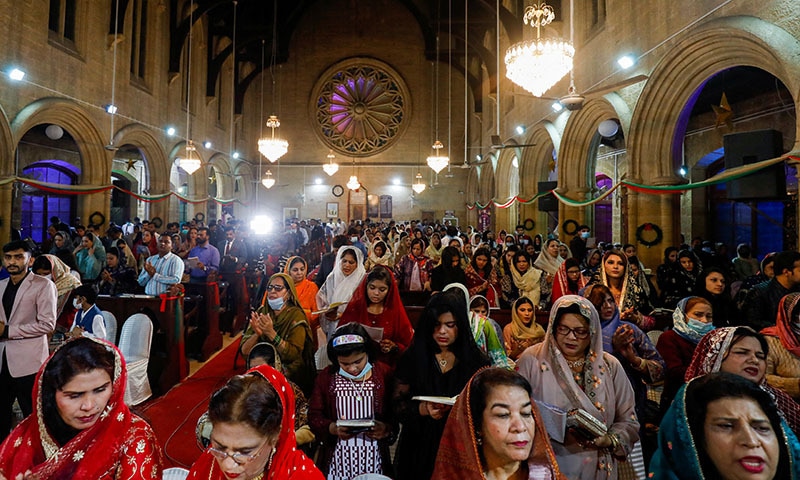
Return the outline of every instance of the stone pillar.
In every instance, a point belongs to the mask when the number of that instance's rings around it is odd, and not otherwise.
[[[586,209],[589,207],[576,207],[564,204],[559,204],[559,236],[561,240],[566,242],[573,235],[568,235],[563,229],[563,223],[567,220],[574,220],[580,225],[586,223],[587,219],[587,214]],[[576,201],[585,201],[587,193],[591,190],[585,187],[578,187],[569,190],[567,193],[558,192]]]
[[[100,212],[105,218],[104,224],[95,227],[95,231],[98,235],[103,233],[108,226],[110,212],[111,196],[111,190],[101,192],[78,196],[78,216],[80,216],[82,225],[87,226],[91,223],[90,218],[93,213]]]
[[[677,245],[680,231],[680,223],[681,215],[679,194],[641,194],[629,190],[629,242],[637,245],[639,259],[649,268],[653,268],[662,263],[664,248],[671,245]],[[636,242],[636,231],[639,226],[648,222],[656,225],[662,230],[663,238],[660,243],[649,248]],[[678,179],[674,177],[658,177],[651,181],[653,185],[661,186],[678,185]]]
[[[4,185],[0,186],[0,208],[0,244],[8,243],[11,239],[10,232],[12,225],[13,195],[14,182],[11,182]]]

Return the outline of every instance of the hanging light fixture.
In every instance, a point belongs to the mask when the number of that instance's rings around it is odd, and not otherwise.
[[[262,183],[265,188],[269,189],[273,186],[275,185],[276,181],[272,176],[271,172],[272,171],[268,170],[267,171],[264,178],[262,179]]]
[[[511,81],[525,89],[535,96],[541,96],[550,88],[572,70],[573,66],[574,48],[571,42],[559,39],[541,38],[541,27],[548,25],[554,20],[555,14],[552,7],[543,2],[526,7],[523,19],[525,25],[529,24],[536,29],[536,39],[518,42],[507,49],[505,57],[506,75]]]
[[[361,185],[356,174],[355,158],[353,158],[352,170],[352,174],[349,179],[346,185],[349,189],[355,191],[359,189]]]
[[[415,182],[412,186],[412,189],[415,193],[420,194],[426,189],[426,186],[424,182],[423,183],[423,178],[420,172],[418,171],[415,176]]]
[[[327,156],[329,163],[323,164],[323,169],[328,176],[332,176],[339,170],[339,165],[333,161],[335,156],[331,150]]]
[[[276,162],[278,159],[287,153],[289,144],[288,141],[275,136],[275,129],[281,126],[277,115],[270,115],[265,125],[271,129],[271,136],[258,139],[258,151],[272,163]],[[277,25],[278,1],[275,0],[273,12],[273,29],[272,48],[270,64],[270,73],[272,81],[272,98],[274,103],[276,85],[275,68],[277,52]]]
[[[184,156],[176,159],[177,166],[184,170],[187,174],[191,175],[201,168],[201,161],[195,147],[193,142],[190,137],[190,111],[191,89],[191,59],[192,45],[193,13],[193,0],[190,2],[189,17],[189,28],[187,42],[187,80],[186,111],[186,144]]]
[[[436,58],[434,66],[434,95],[433,97],[435,105],[435,135],[436,139],[432,147],[434,152],[432,156],[427,157],[427,165],[438,174],[442,170],[449,165],[449,157],[440,155],[440,150],[445,147],[439,139],[439,112],[438,103],[439,97],[438,93],[439,73],[439,37],[437,32],[436,43]]]

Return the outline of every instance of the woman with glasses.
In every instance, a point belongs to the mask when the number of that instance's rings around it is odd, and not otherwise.
[[[556,273],[551,295],[551,302],[555,302],[560,297],[566,295],[578,295],[580,290],[586,286],[587,281],[582,272],[577,259],[572,258],[568,258],[560,265]]]
[[[568,294],[556,301],[551,310],[549,325],[544,341],[526,350],[517,363],[519,372],[531,383],[534,399],[564,411],[579,409],[584,418],[602,425],[607,433],[596,435],[584,429],[569,429],[565,432],[549,431],[551,438],[564,440],[553,442],[558,464],[568,479],[618,479],[619,462],[625,460],[638,438],[639,423],[636,419],[634,393],[622,366],[614,356],[603,352],[602,330],[598,313],[588,299]]]
[[[195,463],[189,473],[188,479],[217,480],[233,479],[248,480],[274,479],[281,480],[323,480],[323,475],[296,445],[294,426],[294,397],[291,387],[283,375],[268,365],[262,365],[249,370],[247,375],[236,375],[222,388],[213,394],[209,403],[208,416],[212,426],[210,445]]]
[[[315,374],[314,357],[314,350],[310,327],[302,308],[298,302],[293,282],[289,275],[281,273],[272,275],[266,288],[267,294],[264,302],[257,312],[251,314],[250,323],[242,337],[240,348],[243,357],[247,358],[251,350],[257,343],[268,342],[275,346],[283,365],[286,376],[300,387],[308,396],[311,391]]]
[[[0,479],[114,479],[153,480],[162,478],[163,459],[161,449],[150,426],[143,420],[131,412],[124,402],[124,397],[127,373],[124,360],[116,347],[102,340],[85,337],[67,342],[49,358],[39,371],[34,386],[34,412],[19,424],[0,446]]]

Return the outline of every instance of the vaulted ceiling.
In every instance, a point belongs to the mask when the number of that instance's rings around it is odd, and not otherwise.
[[[208,26],[207,45],[231,43],[234,32],[236,36],[236,111],[240,113],[245,92],[262,69],[262,41],[268,66],[275,38],[275,63],[279,65],[298,52],[290,52],[291,39],[300,21],[319,0],[194,0],[191,18],[194,24],[204,17]],[[482,67],[487,69],[491,86],[495,89],[497,59],[494,50],[485,48],[483,43],[488,31],[493,38],[498,17],[496,0],[397,0],[399,6],[408,10],[415,19],[424,38],[425,60],[434,61],[437,55],[436,40],[439,35],[439,61],[452,62],[453,68],[463,72],[465,35],[468,35],[468,62],[470,66],[468,80],[476,100],[480,99]],[[181,53],[188,36],[190,19],[189,4],[186,0],[170,0],[170,22],[171,26],[169,71],[175,75],[181,70]],[[500,2],[499,21],[512,43],[522,39],[522,19],[517,17],[524,9],[523,0],[512,0],[513,13]],[[205,87],[207,96],[214,96],[222,67],[232,54],[232,47],[228,47],[216,53],[208,48],[208,66]],[[124,7],[131,0],[120,0],[121,11],[127,11]],[[356,9],[359,1],[372,0],[350,0],[350,4]],[[448,42],[447,35],[452,32],[452,41]],[[241,68],[245,62],[250,68]],[[278,25],[274,33],[273,25]],[[453,48],[448,51],[448,43]]]

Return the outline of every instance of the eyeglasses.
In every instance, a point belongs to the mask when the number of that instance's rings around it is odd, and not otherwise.
[[[556,327],[556,334],[566,337],[571,333],[578,339],[586,339],[590,334],[589,329],[583,328],[577,328],[573,329],[564,325],[560,325]]]
[[[569,275],[577,275],[581,273],[581,271],[579,270],[568,270],[566,273]]]
[[[267,442],[266,439],[263,444],[252,454],[246,454],[237,452],[232,454],[212,447],[208,447],[208,452],[221,463],[225,461],[225,459],[229,457],[239,466],[244,465],[252,461],[260,454],[262,449],[266,446]]]
[[[286,287],[282,285],[269,285],[266,287],[266,291],[269,292],[273,291],[278,292],[279,292],[285,289]]]

